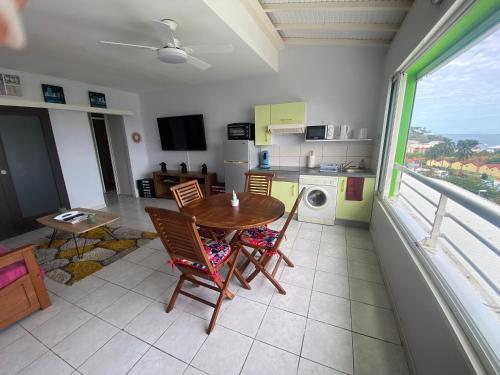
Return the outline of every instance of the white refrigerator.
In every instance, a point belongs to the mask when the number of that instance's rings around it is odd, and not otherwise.
[[[225,186],[226,192],[240,192],[244,191],[245,176],[244,173],[249,171],[249,170],[258,166],[259,150],[255,145],[254,141],[246,140],[225,140],[223,144],[224,173],[225,177]]]

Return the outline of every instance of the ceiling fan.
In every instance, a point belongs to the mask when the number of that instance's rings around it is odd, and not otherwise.
[[[194,54],[225,53],[231,53],[234,49],[231,44],[223,45],[202,45],[182,46],[179,40],[174,37],[174,33],[177,28],[177,22],[170,19],[152,20],[152,22],[157,34],[163,45],[163,47],[148,46],[117,42],[107,41],[99,41],[103,44],[141,48],[156,51],[158,55],[159,60],[166,63],[173,64],[187,63],[205,71],[212,66],[204,61],[191,55]]]

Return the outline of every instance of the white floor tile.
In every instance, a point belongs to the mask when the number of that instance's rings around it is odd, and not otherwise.
[[[322,232],[321,241],[323,243],[330,243],[341,246],[345,246],[346,244],[346,237],[345,235],[341,233],[329,232]]]
[[[349,277],[363,280],[378,283],[383,285],[383,279],[378,266],[376,265],[348,261],[348,269]]]
[[[356,375],[408,375],[409,372],[404,353],[401,346],[388,343],[358,334],[353,334],[354,345],[354,366]]]
[[[262,320],[266,312],[267,306],[241,297],[236,296],[224,313],[220,315],[219,319],[217,320],[217,324],[244,334],[248,336],[255,337]]]
[[[111,283],[106,282],[103,286],[98,288],[93,292],[86,296],[76,303],[77,305],[93,314],[96,314],[103,310],[112,304],[121,297],[127,293],[127,289]]]
[[[235,375],[240,373],[252,343],[252,339],[248,337],[220,326],[217,326],[207,339],[192,361],[192,365],[212,375]]]
[[[306,239],[300,238],[296,238],[293,245],[293,250],[307,254],[317,254],[319,251],[320,244],[319,239],[315,241],[313,240]]]
[[[96,317],[94,317],[68,336],[53,348],[52,350],[58,355],[72,366],[77,368],[82,364],[93,354],[98,350],[118,332],[118,329]]]
[[[27,334],[15,341],[10,345],[0,351],[0,375],[6,375],[15,374],[22,369],[43,355],[48,349],[32,336]]]
[[[353,374],[353,363],[352,336],[350,332],[327,324],[308,319],[301,356],[324,365],[349,374]]]
[[[325,232],[330,233],[345,234],[346,232],[346,226],[340,225],[322,225],[322,231]]]
[[[98,288],[102,286],[107,282],[95,276],[90,275],[82,280],[70,286],[58,293],[59,296],[70,302],[74,303],[81,299]]]
[[[346,299],[318,292],[313,291],[308,315],[309,318],[350,330],[351,328],[351,320],[350,301]]]
[[[376,338],[392,342],[396,344],[400,344],[400,339],[395,320],[392,311],[385,309],[376,307],[362,303],[351,301],[352,317],[352,331]]]
[[[276,289],[268,279],[261,275],[259,275],[250,282],[251,289],[240,288],[237,293],[237,295],[241,296],[254,301],[267,305],[271,300]]]
[[[306,322],[306,318],[289,312],[271,307],[269,307],[256,337],[259,340],[298,355],[300,353]]]
[[[304,288],[311,289],[313,285],[315,271],[309,268],[298,266],[292,267],[285,267],[279,279],[282,282]]]
[[[349,261],[353,261],[362,263],[366,263],[376,265],[378,265],[378,262],[377,257],[374,251],[366,250],[353,247],[348,247],[347,250],[347,254]]]
[[[350,297],[352,301],[353,300],[380,307],[387,308],[392,308],[389,296],[384,286],[380,284],[370,282],[358,279],[349,278]]]
[[[0,330],[0,350],[1,350],[11,344],[18,339],[27,334],[26,330],[22,328],[19,324],[16,323],[2,330]]]
[[[175,320],[181,315],[181,311],[175,308],[167,314],[166,307],[164,304],[158,302],[154,302],[138,315],[125,327],[125,331],[153,345],[158,339]]]
[[[132,289],[136,286],[152,273],[152,269],[133,263],[125,261],[120,259],[96,272],[96,276],[121,286],[128,289]]]
[[[299,366],[297,375],[343,375],[343,373],[330,368],[311,361],[304,358],[300,358]]]
[[[214,308],[210,306],[192,299],[191,298],[191,302],[184,310],[184,311],[201,318],[206,320],[210,320],[214,312]],[[199,288],[195,290],[197,296],[210,302],[215,304],[219,296],[218,292],[203,287]],[[224,312],[232,302],[232,301],[227,298],[226,297],[223,301],[219,311],[219,316],[223,314]]]
[[[373,250],[374,248],[373,242],[369,234],[369,233],[365,235],[360,235],[358,234],[352,235],[348,233],[346,237],[347,241],[347,245],[353,247],[369,250]]]
[[[321,237],[321,233],[316,230],[309,229],[302,226],[300,230],[299,230],[297,234],[297,238],[318,241]]]
[[[307,316],[311,294],[311,290],[284,283],[280,283],[286,291],[285,295],[278,293],[274,294],[270,304],[271,306],[297,314],[304,316]]]
[[[289,253],[289,258],[293,263],[296,266],[300,266],[315,269],[318,257],[318,255],[314,253],[309,254],[302,251],[292,250],[290,254]]]
[[[347,260],[328,256],[321,255],[318,257],[316,269],[322,271],[336,274],[346,276],[348,275]]]
[[[194,300],[184,295],[178,294],[174,308],[180,311],[184,311],[191,303]],[[159,302],[168,305],[171,299],[171,297],[175,289],[176,283],[166,291],[166,292],[156,299]],[[183,288],[181,289],[188,291],[192,294],[198,294],[202,287],[195,287],[189,283],[184,283]]]
[[[158,252],[159,250],[154,249],[150,247],[142,246],[123,257],[122,259],[133,263],[139,263],[146,258],[151,255]]]
[[[119,332],[105,345],[85,362],[78,370],[80,372],[85,375],[99,375],[104,374],[108,375],[119,374],[126,374],[142,356],[147,351],[150,346],[128,334],[124,332]]]
[[[148,351],[136,364],[128,373],[130,375],[162,375],[166,374],[173,375],[181,375],[186,368],[187,364],[155,348],[151,347]]]
[[[155,270],[159,268],[167,262],[169,258],[166,252],[167,251],[158,251],[140,261],[139,264],[145,267],[150,268]]]
[[[98,316],[110,323],[120,328],[124,327],[141,312],[151,303],[154,301],[151,299],[134,292],[130,291],[104,310],[98,314]]]
[[[309,223],[303,222],[301,226],[300,225],[300,230],[304,229],[309,230],[320,232],[324,231],[323,230],[323,226],[320,224],[313,223]]]
[[[72,305],[63,299],[57,296],[52,294],[50,297],[52,305],[45,309],[34,312],[23,319],[18,323],[22,326],[27,330],[31,331],[58,314],[72,307]]]
[[[155,271],[134,288],[132,289],[136,292],[151,298],[156,299],[168,290],[172,286],[178,281],[178,278],[164,273]]]
[[[49,351],[43,355],[28,366],[19,373],[21,375],[67,375],[72,373],[74,369],[61,359],[51,352]]]
[[[313,290],[337,296],[345,298],[349,298],[349,294],[348,277],[320,271],[316,271],[314,282]]]
[[[319,255],[326,256],[334,257],[336,258],[347,259],[347,255],[346,246],[333,243],[328,243],[322,242],[320,245],[319,251]]]
[[[299,357],[295,355],[258,341],[255,341],[245,362],[241,375],[260,375],[264,374],[283,375],[292,375],[296,373]]]
[[[159,339],[154,346],[179,359],[188,363],[191,361],[207,337],[206,331],[208,327],[208,322],[205,320],[187,313],[183,313],[165,332]]]
[[[75,306],[71,306],[70,308],[64,310],[64,311],[53,317],[35,329],[31,332],[35,337],[41,341],[47,346],[51,348],[61,341],[67,336],[93,317],[92,315],[85,311]]]
[[[206,375],[206,373],[199,370],[194,367],[190,366],[184,371],[183,375]]]

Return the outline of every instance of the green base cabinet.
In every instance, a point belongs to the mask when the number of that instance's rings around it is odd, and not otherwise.
[[[290,212],[298,196],[298,183],[294,182],[278,181],[272,181],[272,190],[271,195],[284,203],[286,212]]]
[[[268,133],[268,125],[270,125],[271,111],[271,105],[259,105],[255,107],[255,145],[267,145],[271,144],[271,134]]]
[[[364,222],[370,222],[374,195],[375,183],[375,178],[365,178],[363,189],[363,201],[350,201],[346,200],[347,177],[340,177],[338,182],[337,191],[336,214],[336,219]]]

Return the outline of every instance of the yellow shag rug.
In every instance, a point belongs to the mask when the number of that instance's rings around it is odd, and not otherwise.
[[[45,237],[39,241],[35,253],[39,265],[43,267],[46,276],[57,282],[69,285],[73,284],[128,254],[158,237],[157,233],[139,231],[120,226],[114,227],[108,225],[107,229],[112,232],[115,239],[102,228],[95,229],[76,237],[80,258],[77,254],[77,250],[71,234],[60,232],[49,246],[50,236]]]

